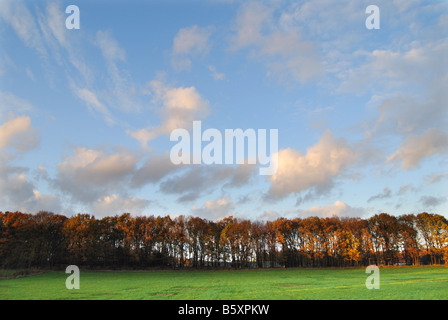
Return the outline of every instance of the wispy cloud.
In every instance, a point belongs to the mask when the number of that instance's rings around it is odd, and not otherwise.
[[[34,108],[31,102],[27,100],[17,96],[9,92],[0,91],[0,119],[7,115],[11,113],[18,114],[25,114],[31,112]]]
[[[379,194],[373,196],[368,199],[367,202],[369,202],[380,199],[390,198],[392,195],[392,191],[388,188],[384,188],[383,192]]]
[[[124,67],[120,67],[119,64],[126,62],[126,52],[119,44],[110,32],[101,30],[96,33],[96,43],[102,53],[108,73],[108,79],[110,79],[110,83],[107,89],[107,95],[103,95],[109,106],[113,106],[119,110],[129,112],[140,111],[142,107],[137,94],[136,86],[129,73]]]
[[[209,64],[208,69],[210,72],[213,79],[218,81],[226,79],[225,78],[225,74],[223,73],[219,73],[214,65],[210,65]]]
[[[24,5],[22,1],[10,1],[6,0],[0,2],[0,17],[12,27],[18,36],[23,42],[27,46],[37,51],[41,57],[47,57],[48,53],[37,24],[34,17],[28,8]]]
[[[403,169],[408,170],[412,169],[418,166],[423,159],[434,156],[446,154],[448,151],[448,133],[438,129],[428,129],[422,136],[412,135],[407,137],[400,148],[393,154],[388,157],[387,161],[390,162],[401,161]]]
[[[274,8],[268,6],[261,2],[250,2],[242,5],[239,11],[235,24],[235,34],[231,39],[230,47],[234,50],[251,49],[251,58],[262,61],[268,69],[268,73],[285,82],[292,80],[303,83],[311,80],[321,75],[323,70],[321,61],[319,57],[319,53],[312,42],[305,40],[303,36],[295,29],[283,30],[279,24],[278,19],[274,15]]]
[[[109,110],[106,105],[101,102],[100,101],[95,93],[86,88],[74,88],[76,96],[86,103],[90,111],[94,114],[100,114],[105,120],[109,125],[115,124],[115,120],[113,119]]]
[[[173,40],[172,59],[172,64],[175,70],[180,71],[184,70],[191,71],[191,57],[204,56],[208,54],[211,47],[210,38],[212,31],[212,27],[201,27],[197,25],[194,25],[190,27],[180,29]]]

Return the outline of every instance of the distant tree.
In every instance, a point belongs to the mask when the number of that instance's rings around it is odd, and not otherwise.
[[[68,259],[69,264],[93,266],[98,264],[98,259],[97,258],[99,255],[97,243],[99,233],[98,224],[94,217],[89,214],[78,214],[65,220],[62,232],[67,243]]]
[[[429,263],[438,264],[448,261],[448,220],[443,216],[424,212],[417,215],[409,214],[396,217],[386,213],[377,214],[367,219],[330,217],[284,218],[264,222],[237,219],[231,216],[215,221],[194,217],[177,216],[173,219],[168,216],[144,216],[134,217],[129,213],[105,217],[99,220],[89,214],[79,214],[69,217],[42,211],[34,215],[18,212],[0,212],[0,268],[52,268],[70,264],[88,267],[117,268],[177,267],[184,268],[224,267],[245,268],[254,266],[261,267],[304,267],[378,265],[405,262],[409,264]]]
[[[424,212],[417,215],[417,222],[416,224],[422,238],[423,238],[425,247],[424,254],[429,255],[430,257],[430,262],[433,264],[441,262],[441,259],[445,253],[448,239],[447,225],[447,221],[444,217],[437,214],[429,214]]]

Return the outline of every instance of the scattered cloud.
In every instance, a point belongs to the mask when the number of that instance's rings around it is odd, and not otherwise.
[[[235,206],[233,202],[232,202],[230,198],[223,198],[213,201],[206,201],[203,206],[198,208],[194,205],[191,209],[193,215],[197,216],[202,217],[216,221],[229,216],[233,215],[234,209],[235,211]]]
[[[109,110],[106,105],[101,102],[100,101],[95,93],[86,88],[75,88],[75,92],[78,97],[79,98],[86,103],[91,113],[95,114],[99,114],[104,117],[107,124],[111,125],[115,124],[115,120],[113,119]]]
[[[27,113],[34,109],[32,104],[28,101],[13,94],[9,92],[0,91],[0,117],[4,117],[4,116],[12,113],[16,114]]]
[[[130,186],[134,188],[138,188],[143,186],[149,183],[156,183],[160,181],[165,177],[170,174],[182,168],[182,165],[175,165],[171,162],[167,153],[163,155],[155,155],[149,158],[144,162],[142,166],[137,169],[134,173],[132,177]]]
[[[401,187],[400,185],[399,191],[398,189],[397,195],[400,195],[398,196],[405,194],[410,191],[414,191],[417,189],[411,185],[402,185]]]
[[[383,192],[374,196],[371,197],[366,201],[369,202],[380,199],[390,198],[392,195],[392,191],[388,188],[384,188]]]
[[[393,154],[388,157],[387,161],[390,162],[401,161],[403,169],[408,170],[416,168],[420,164],[423,159],[438,155],[444,154],[448,152],[448,133],[438,129],[428,129],[423,135],[419,136],[415,135],[411,135],[406,138],[400,148]]]
[[[45,210],[55,212],[61,212],[62,206],[59,198],[55,195],[41,193],[37,188],[35,181],[32,180],[29,175],[29,169],[25,167],[15,166],[4,159],[0,159],[0,201],[3,205],[1,211],[13,211],[20,210],[29,213],[36,213],[41,210]]]
[[[32,127],[30,117],[26,116],[20,116],[11,119],[7,121],[0,125],[0,149],[11,148],[22,152],[27,151],[33,149],[38,145],[39,141],[37,134],[37,130]]]
[[[109,81],[107,94],[103,95],[104,100],[110,105],[115,107],[118,110],[127,112],[134,111],[138,111],[142,108],[139,100],[136,94],[135,85],[127,70],[119,66],[119,63],[123,63],[126,62],[126,52],[119,44],[117,40],[107,31],[99,30],[96,34],[96,44],[99,48],[103,56],[107,71]]]
[[[283,197],[293,193],[298,193],[312,189],[317,194],[323,194],[333,187],[334,180],[353,164],[355,164],[359,156],[356,150],[344,139],[335,139],[331,131],[326,131],[315,145],[309,148],[306,154],[290,148],[280,150],[278,154],[278,169],[276,173],[270,177],[270,183],[269,196],[274,197]]]
[[[2,200],[10,206],[19,207],[17,206],[23,207],[23,204],[33,198],[33,191],[34,187],[32,182],[29,179],[27,175],[27,169],[25,168],[13,166],[7,165],[9,164],[2,163],[0,170],[1,181],[0,184],[0,192]]]
[[[111,195],[107,195],[96,199],[92,206],[93,213],[96,217],[113,216],[117,214],[127,213],[131,213],[135,215],[143,214],[145,209],[150,205],[150,201],[146,199],[134,197],[123,197],[117,194],[113,194]]]
[[[433,184],[444,180],[448,178],[448,174],[447,171],[443,170],[443,171],[433,173],[425,177],[425,180],[427,180],[428,184]]]
[[[272,210],[260,209],[261,219],[270,220],[280,216],[280,200],[292,194],[297,200],[296,205],[328,195],[340,181],[356,177],[361,184],[365,175],[378,173],[382,178],[391,166],[401,175],[411,170],[429,187],[446,182],[445,157],[448,153],[447,65],[448,39],[442,31],[448,24],[447,6],[441,3],[427,4],[398,0],[381,4],[382,14],[382,26],[388,26],[390,37],[380,37],[364,28],[364,5],[356,0],[346,0],[343,5],[335,6],[331,0],[306,1],[236,2],[234,19],[226,23],[221,20],[214,26],[200,26],[205,20],[189,21],[183,29],[176,26],[166,47],[151,48],[151,63],[126,40],[103,23],[98,31],[93,24],[83,24],[82,30],[68,31],[65,27],[65,15],[62,1],[53,1],[30,5],[24,1],[0,1],[0,21],[5,34],[0,54],[0,77],[13,80],[8,91],[0,91],[0,201],[9,208],[33,211],[42,209],[63,210],[63,198],[67,197],[69,205],[80,205],[102,216],[124,211],[144,212],[152,201],[132,194],[147,187],[158,190],[168,199],[183,203],[198,200],[204,205],[191,208],[193,213],[213,218],[235,213],[235,204],[250,207],[270,199],[275,206]],[[315,123],[303,126],[309,132],[328,128],[316,143],[304,135],[302,143],[308,147],[305,152],[287,144],[294,140],[285,137],[278,155],[278,171],[258,184],[256,166],[174,166],[166,153],[155,155],[163,140],[154,141],[180,127],[191,131],[192,122],[209,117],[212,107],[200,88],[205,88],[212,99],[225,98],[218,105],[237,103],[244,97],[246,85],[263,93],[253,99],[263,107],[264,93],[267,101],[279,101],[279,108],[303,94],[307,107],[296,114],[296,119]],[[71,94],[81,102],[84,108],[110,126],[124,125],[127,135],[140,143],[142,150],[104,149],[97,150],[92,147],[76,147],[57,164],[47,172],[34,159],[42,135],[47,138],[63,117],[48,123],[48,116],[57,105],[45,102],[52,93]],[[367,203],[390,198],[389,203],[412,192],[421,206],[444,210],[447,197],[434,195],[424,196],[405,178],[400,186],[375,188]],[[239,66],[247,62],[259,65],[266,75],[299,89],[281,93],[279,87],[270,92],[269,84],[246,73],[237,89],[228,95],[224,91],[230,83],[223,82],[234,70],[232,64]],[[342,201],[298,211],[301,215],[338,216],[359,216],[366,213],[365,209],[352,207]],[[194,75],[182,73],[173,84],[147,75],[160,70],[191,71],[198,61],[203,63],[202,70]],[[31,102],[16,95],[23,80],[37,91],[44,76],[51,91],[46,91]],[[286,136],[295,130],[296,122],[290,127],[280,110],[279,117]],[[346,201],[351,186],[341,185],[339,199]],[[429,159],[438,161],[439,170],[426,166]],[[117,129],[112,138],[120,142],[124,132]],[[215,42],[218,24],[223,43]],[[222,126],[224,120],[213,117],[213,125]],[[241,110],[241,116],[250,118],[252,110]],[[313,99],[326,90],[318,106]],[[207,201],[210,194],[220,192],[215,201]],[[132,79],[130,70],[139,76],[140,84]],[[350,111],[339,113],[347,100]],[[363,123],[354,130],[346,123]],[[145,109],[141,99],[152,99]],[[363,135],[364,139],[355,145],[354,138]],[[40,112],[50,108],[45,119]],[[74,142],[69,135],[63,143]],[[320,86],[311,86],[313,81],[318,81]],[[49,146],[58,143],[50,138]],[[50,154],[54,160],[62,155]],[[185,84],[186,78],[195,82]]]
[[[43,41],[42,36],[36,23],[34,17],[28,8],[20,1],[0,1],[0,18],[10,25],[26,46],[37,51],[41,57],[46,57],[48,53]]]
[[[265,221],[273,221],[283,216],[278,212],[274,210],[265,210],[262,215],[261,214],[258,218],[258,220]]]
[[[212,27],[199,27],[197,24],[190,27],[180,29],[173,40],[172,59],[172,64],[175,70],[180,71],[185,70],[189,71],[191,68],[191,57],[196,56],[204,56],[209,53],[211,46],[209,38],[212,32]]]
[[[43,194],[37,190],[33,190],[33,196],[25,202],[25,212],[29,212],[36,213],[40,211],[48,211],[59,214],[62,213],[63,207],[60,200],[58,196],[53,194]]]
[[[444,38],[439,40],[434,40],[424,43],[416,41],[404,46],[403,50],[381,50],[377,49],[370,52],[364,52],[359,56],[365,56],[365,61],[352,68],[348,67],[339,73],[340,83],[339,92],[355,93],[359,95],[368,92],[375,92],[374,97],[383,97],[375,102],[378,114],[375,124],[369,127],[366,134],[377,138],[387,135],[394,135],[405,136],[411,134],[422,134],[430,128],[445,129],[448,118],[448,110],[445,106],[448,98],[448,94],[444,87],[448,76],[448,68],[443,64],[434,63],[434,61],[443,61],[448,53],[448,39]]]
[[[420,203],[426,208],[432,208],[444,203],[447,201],[447,197],[442,196],[438,197],[432,196],[422,196],[420,199]]]
[[[174,39],[173,44],[173,54],[179,54],[202,53],[207,53],[210,49],[209,39],[211,32],[210,28],[202,28],[196,25],[189,27],[180,29]]]
[[[49,55],[48,59],[53,56],[59,68],[63,68],[66,72],[69,81],[73,81],[72,77],[80,78],[84,85],[90,86],[95,77],[92,71],[92,67],[85,63],[84,48],[80,43],[79,34],[73,33],[66,29],[65,24],[66,14],[59,1],[45,3],[46,4],[44,13],[37,9],[37,22],[40,28],[39,30],[42,35],[42,41],[49,50]],[[46,62],[46,70],[52,70],[51,65]]]
[[[125,189],[129,178],[133,173],[136,167],[137,159],[129,153],[108,153],[98,150],[82,148],[75,148],[72,155],[64,158],[64,160],[57,165],[57,173],[55,178],[51,180],[52,185],[57,189],[69,195],[73,200],[82,202],[89,203],[113,190],[118,191]]]
[[[160,126],[144,128],[137,130],[127,130],[126,133],[139,141],[142,147],[147,147],[148,142],[156,138],[161,135],[166,135],[171,133],[174,129],[183,128],[189,130],[192,126],[194,120],[200,120],[208,116],[209,112],[209,101],[202,97],[197,91],[195,87],[172,87],[159,80],[153,80],[148,85],[153,98],[152,103],[158,107],[157,111],[162,121]]]
[[[255,165],[242,164],[237,166],[190,166],[180,174],[166,179],[160,183],[160,191],[167,194],[179,195],[178,202],[186,202],[195,200],[207,193],[209,194],[221,186],[223,189],[238,188],[248,184],[257,173]]]
[[[299,210],[299,215],[306,217],[311,216],[324,217],[322,218],[329,217],[360,217],[364,216],[367,212],[366,210],[362,208],[352,207],[345,203],[341,201],[335,201],[334,204],[323,206],[314,206],[308,209],[303,210]]]
[[[112,64],[117,61],[126,61],[126,53],[124,49],[120,47],[117,41],[111,36],[110,32],[99,30],[96,34],[96,42],[102,53],[107,63]]]
[[[294,29],[283,30],[274,16],[274,9],[261,2],[250,2],[242,5],[238,13],[235,24],[235,33],[231,40],[230,46],[233,50],[252,49],[250,57],[256,59],[263,61],[268,70],[268,74],[272,74],[281,80],[286,82],[292,80],[303,83],[316,78],[321,75],[323,69],[322,63],[319,57],[319,53],[314,44],[310,41],[305,40],[303,36]]]
[[[214,65],[209,65],[208,68],[213,79],[217,81],[220,81],[225,79],[225,74],[223,73],[219,73]]]

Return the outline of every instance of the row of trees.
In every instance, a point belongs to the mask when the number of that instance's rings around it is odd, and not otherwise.
[[[445,217],[435,214],[421,213],[417,215],[404,215],[397,217],[384,213],[366,219],[356,218],[323,218],[315,217],[290,219],[284,218],[265,222],[244,220],[228,217],[218,221],[211,221],[197,217],[142,216],[134,217],[127,213],[98,219],[88,214],[80,214],[70,217],[40,211],[36,215],[17,212],[0,213],[0,268],[56,268],[72,264],[94,268],[144,268],[159,267],[180,268],[231,267],[236,268],[259,267],[314,267],[407,264],[441,264],[448,256],[448,223]]]

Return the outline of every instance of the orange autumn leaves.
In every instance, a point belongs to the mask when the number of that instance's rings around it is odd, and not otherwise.
[[[134,217],[129,213],[97,219],[89,214],[78,214],[71,217],[44,212],[33,215],[17,212],[0,213],[0,266],[6,268],[55,268],[70,264],[94,268],[203,268],[296,267],[330,267],[357,266],[374,264],[383,265],[400,264],[443,263],[448,258],[448,224],[446,218],[440,215],[425,213],[396,216],[384,213],[365,219],[359,218],[315,217],[289,219],[284,217],[271,221],[253,221],[228,217],[218,221],[188,216],[140,216]]]

